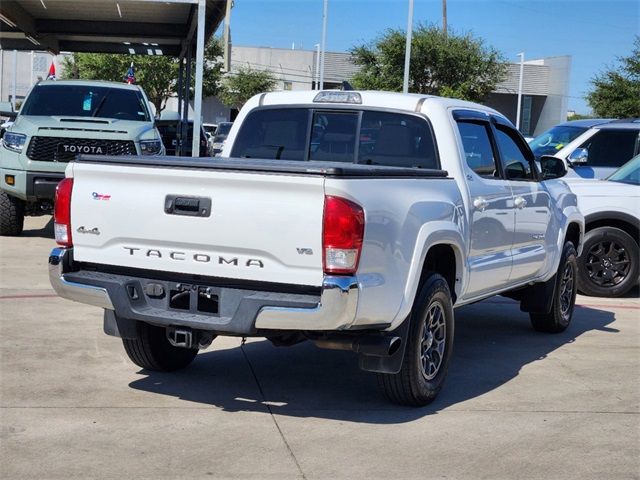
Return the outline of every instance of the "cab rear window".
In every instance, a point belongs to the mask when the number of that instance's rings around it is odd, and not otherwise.
[[[439,163],[434,138],[429,122],[418,116],[392,112],[368,110],[326,110],[302,108],[269,108],[253,110],[245,119],[235,140],[231,153],[231,157],[275,159],[306,161],[326,161],[388,166],[438,169]]]

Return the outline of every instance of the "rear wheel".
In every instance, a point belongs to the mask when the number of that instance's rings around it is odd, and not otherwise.
[[[125,350],[131,361],[142,368],[147,370],[168,372],[178,370],[186,367],[193,361],[198,352],[198,349],[191,349],[176,347],[170,344],[166,336],[166,328],[154,326],[143,322],[137,322],[138,338],[134,339],[122,339]]]
[[[574,309],[577,290],[577,261],[575,248],[571,242],[566,242],[563,251],[558,271],[555,277],[549,281],[554,281],[553,298],[551,311],[545,314],[534,313],[530,313],[530,319],[534,329],[541,332],[554,333],[559,333],[567,329],[570,323]]]
[[[424,406],[434,400],[442,388],[449,364],[452,352],[454,332],[453,310],[451,297],[447,282],[438,274],[432,273],[422,287],[416,299],[411,315],[406,347],[401,370],[396,374],[378,374],[378,382],[386,397],[393,403],[410,406]]]
[[[583,252],[579,259],[579,279],[578,288],[582,293],[592,296],[615,297],[623,295],[635,285],[638,279],[639,259],[640,254],[638,245],[634,239],[624,231],[613,227],[601,227],[589,231],[585,236]]]
[[[24,221],[25,205],[24,201],[8,194],[5,192],[0,192],[0,236],[17,236],[21,234],[23,230]]]

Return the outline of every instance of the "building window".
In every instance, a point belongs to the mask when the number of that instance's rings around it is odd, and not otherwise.
[[[291,91],[292,89],[292,82],[290,81],[283,81],[283,90],[287,91]]]

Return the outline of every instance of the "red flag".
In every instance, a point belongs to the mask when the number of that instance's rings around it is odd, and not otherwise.
[[[55,65],[53,61],[52,62],[47,76],[47,80],[55,80],[56,78]]]

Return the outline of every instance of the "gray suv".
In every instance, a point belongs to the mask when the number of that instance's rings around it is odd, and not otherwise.
[[[640,152],[640,119],[609,120],[605,119],[592,119],[567,122],[556,126],[537,137],[529,144],[538,161],[542,155],[552,155],[565,161],[568,168],[567,176],[604,179]]]
[[[22,232],[24,216],[50,210],[58,182],[63,178],[67,163],[79,154],[112,155],[157,155],[165,153],[158,129],[154,126],[154,118],[150,104],[143,90],[139,86],[113,82],[69,80],[65,81],[43,81],[34,86],[29,93],[14,122],[3,135],[0,150],[0,235],[18,235]]]

